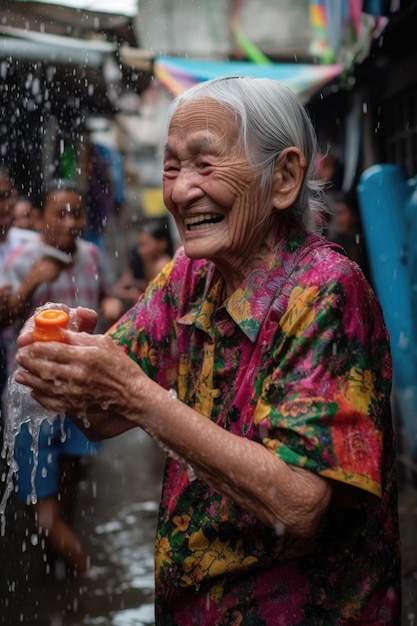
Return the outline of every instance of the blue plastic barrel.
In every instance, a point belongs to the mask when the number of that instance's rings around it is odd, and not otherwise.
[[[405,258],[407,254],[406,233],[406,209],[410,196],[410,186],[402,169],[394,164],[373,165],[361,175],[358,187],[358,196],[364,233],[373,283],[384,314],[385,321],[390,335],[396,397],[412,454],[417,459],[417,368],[412,307],[409,268]]]
[[[405,230],[403,256],[403,261],[407,267],[409,282],[411,309],[412,341],[412,348],[417,362],[417,179],[410,179],[409,182],[410,195],[406,204],[405,211]]]

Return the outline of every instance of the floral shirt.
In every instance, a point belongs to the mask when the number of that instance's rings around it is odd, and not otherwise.
[[[258,265],[223,306],[221,299],[223,280],[211,262],[189,260],[181,250],[139,301],[109,333],[146,372],[162,386],[175,389],[179,399],[230,432],[264,445],[286,462],[352,487],[357,506],[350,506],[341,498],[335,498],[318,533],[312,539],[301,539],[265,526],[232,501],[197,478],[175,458],[167,457],[156,542],[156,621],[163,626],[213,625],[217,626],[399,624],[399,556],[394,445],[390,411],[391,365],[388,340],[379,305],[357,265],[322,238],[293,227],[278,239],[274,251]]]

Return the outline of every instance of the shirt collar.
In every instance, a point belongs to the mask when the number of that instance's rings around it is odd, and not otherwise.
[[[294,225],[289,228],[287,223],[286,231],[278,234],[274,247],[259,263],[243,281],[239,288],[231,295],[224,305],[226,311],[250,341],[255,342],[267,314],[283,291],[290,275],[300,261],[299,250],[305,249],[304,245],[307,239],[313,238],[316,242],[322,239],[309,234],[299,226]],[[204,295],[200,302],[192,307],[187,314],[180,319],[179,323],[190,325],[194,324],[212,336],[212,317],[217,309],[222,306],[221,299],[223,284],[223,279],[212,263],[206,275],[206,287]]]

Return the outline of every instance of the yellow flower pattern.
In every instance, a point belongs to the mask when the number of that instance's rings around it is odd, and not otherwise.
[[[371,623],[374,615],[386,615],[385,624],[399,623],[399,562],[394,453],[389,410],[391,366],[386,331],[377,301],[354,265],[322,239],[293,226],[278,240],[275,249],[242,283],[224,306],[220,296],[223,282],[212,263],[188,259],[181,250],[169,268],[153,282],[139,303],[111,330],[111,334],[161,386],[168,388],[174,383],[179,399],[233,434],[261,444],[286,463],[349,485],[362,505],[352,514],[345,509],[335,525],[324,519],[322,533],[310,540],[279,534],[245,511],[232,499],[198,478],[193,480],[179,460],[168,458],[164,479],[155,548],[156,598],[156,624],[163,626],[187,626],[194,624],[224,626],[257,626],[278,623],[277,616],[290,616],[293,626],[345,623]],[[204,449],[204,429],[195,445]],[[375,498],[361,498],[364,492],[375,494]]]
[[[344,386],[344,392],[347,399],[354,408],[359,411],[366,414],[371,405],[372,395],[372,391],[374,387],[375,377],[373,373],[369,370],[361,370],[356,367],[351,367]]]

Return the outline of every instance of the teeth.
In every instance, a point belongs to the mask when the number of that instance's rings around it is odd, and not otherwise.
[[[184,218],[184,223],[187,229],[190,230],[204,225],[206,226],[211,224],[216,223],[222,220],[223,216],[216,214],[204,214],[197,216]]]

